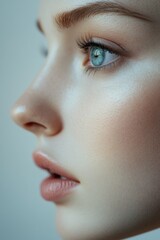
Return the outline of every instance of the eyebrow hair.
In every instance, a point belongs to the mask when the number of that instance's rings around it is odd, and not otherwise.
[[[91,3],[87,3],[86,5],[82,6],[79,7],[72,10],[57,14],[55,18],[55,21],[60,29],[63,29],[68,28],[80,21],[81,21],[86,18],[97,15],[110,13],[114,13],[118,15],[128,16],[149,22],[153,22],[152,21],[149,17],[135,11],[129,9],[125,7],[119,3],[114,2],[98,1],[97,2]],[[36,25],[40,32],[44,33],[42,25],[40,21],[41,20],[37,20]]]
[[[150,18],[142,14],[135,11],[133,11],[125,7],[119,3],[102,1],[98,1],[94,3],[89,3],[83,6],[81,6],[75,9],[58,14],[55,18],[55,20],[59,28],[63,29],[68,28],[72,25],[86,18],[97,15],[102,14],[110,13],[114,13],[118,15],[122,15],[131,17],[139,19],[150,22],[152,22]]]

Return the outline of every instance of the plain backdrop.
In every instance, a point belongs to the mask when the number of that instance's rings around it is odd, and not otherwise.
[[[44,38],[36,29],[36,19],[38,11],[39,0],[0,0],[0,89],[0,240],[60,240],[55,227],[55,213],[56,209],[54,203],[45,202],[40,196],[39,189],[39,185],[45,174],[35,166],[30,156],[36,145],[36,138],[30,133],[21,129],[12,122],[10,118],[10,109],[16,99],[19,97],[35,76],[44,61],[40,50],[42,46],[45,46],[46,42]],[[160,240],[160,230],[158,229],[129,239],[134,240]]]

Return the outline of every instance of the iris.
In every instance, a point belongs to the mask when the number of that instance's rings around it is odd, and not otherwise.
[[[97,47],[92,47],[90,50],[90,58],[91,62],[93,65],[98,67],[98,66],[102,65],[105,59],[105,52],[106,52],[105,50],[101,48],[96,46]]]

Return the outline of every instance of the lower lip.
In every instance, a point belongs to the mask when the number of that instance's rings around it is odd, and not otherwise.
[[[44,199],[48,201],[50,201],[57,202],[61,200],[67,195],[73,191],[73,189],[80,183],[75,182],[71,180],[58,178],[55,178],[51,176],[47,178],[41,183],[41,194]]]

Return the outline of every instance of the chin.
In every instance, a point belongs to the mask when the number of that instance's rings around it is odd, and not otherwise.
[[[127,239],[134,236],[145,233],[149,231],[153,230],[159,227],[159,222],[153,221],[146,223],[148,222],[141,222],[132,220],[128,221],[124,217],[121,222],[104,222],[104,221],[98,224],[97,221],[92,221],[97,218],[93,216],[92,219],[90,217],[87,221],[87,215],[82,217],[82,215],[79,219],[78,216],[73,214],[73,212],[69,212],[65,215],[63,211],[67,210],[65,207],[59,211],[58,212],[56,220],[56,227],[58,232],[61,237],[62,240],[114,240]]]

